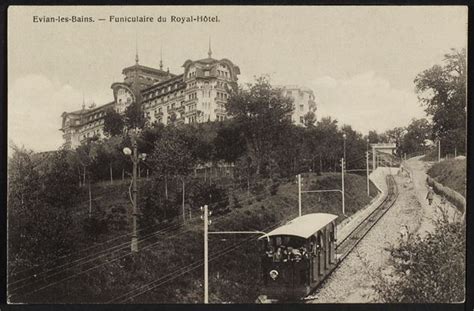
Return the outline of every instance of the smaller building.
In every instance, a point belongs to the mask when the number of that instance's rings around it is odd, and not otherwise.
[[[298,125],[304,125],[304,116],[310,112],[316,113],[317,108],[314,94],[312,90],[306,87],[295,85],[284,85],[279,87],[282,91],[284,96],[291,97],[293,100],[294,110],[291,116],[291,120]]]

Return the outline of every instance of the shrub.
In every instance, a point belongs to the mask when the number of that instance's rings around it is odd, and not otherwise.
[[[278,191],[280,184],[278,181],[274,180],[271,185],[270,188],[270,193],[271,195],[275,195],[279,192]]]
[[[235,194],[232,197],[233,207],[238,209],[242,208],[242,206],[239,200]]]
[[[208,205],[209,209],[213,211],[213,213],[218,214],[222,214],[228,212],[229,198],[226,190],[214,184],[209,185],[205,184],[203,185],[198,185],[193,188],[190,195],[190,199],[193,205],[197,207]]]
[[[260,182],[256,184],[252,187],[251,192],[256,195],[259,195],[264,193],[265,189],[265,187],[263,183]]]
[[[100,236],[98,235],[104,234],[108,232],[108,224],[106,220],[102,218],[96,217],[98,216],[92,216],[94,217],[84,219],[83,224],[83,229],[85,233],[86,237],[95,241]]]
[[[394,271],[390,276],[383,276],[379,273],[375,289],[383,301],[389,303],[450,303],[463,301],[465,296],[464,284],[465,280],[465,228],[463,222],[450,223],[446,212],[443,218],[437,221],[435,231],[423,238],[418,235],[410,236],[405,240],[401,240],[399,246],[389,248]]]

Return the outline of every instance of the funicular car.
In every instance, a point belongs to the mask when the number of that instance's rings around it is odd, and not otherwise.
[[[262,243],[262,255],[261,259],[262,267],[263,288],[257,302],[264,303],[293,301],[306,296],[324,279],[337,264],[336,255],[336,223],[337,215],[322,213],[313,213],[298,217],[259,238]]]

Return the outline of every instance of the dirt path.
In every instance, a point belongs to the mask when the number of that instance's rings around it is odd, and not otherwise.
[[[426,172],[433,163],[427,162],[420,161],[421,156],[412,158],[404,162],[404,166],[410,171],[414,189],[414,192],[423,209],[423,217],[418,231],[421,235],[425,235],[428,232],[432,232],[434,228],[434,222],[437,218],[442,217],[442,210],[445,211],[450,219],[454,220],[461,215],[455,207],[438,195],[435,195],[431,207],[426,198],[428,187],[426,181],[427,176]]]
[[[404,166],[410,171],[411,179],[408,174],[394,176],[399,190],[399,196],[396,202],[392,207],[367,235],[329,278],[321,288],[314,294],[314,298],[308,303],[364,303],[379,302],[376,294],[372,287],[374,283],[373,272],[381,270],[389,269],[388,260],[390,256],[386,248],[390,245],[396,245],[402,233],[408,231],[412,233],[425,233],[434,229],[432,220],[440,215],[435,207],[441,204],[441,198],[436,195],[432,206],[428,205],[426,198],[427,189],[426,184],[426,164],[416,157],[405,162]],[[444,204],[452,215],[456,213],[454,208],[448,203]]]

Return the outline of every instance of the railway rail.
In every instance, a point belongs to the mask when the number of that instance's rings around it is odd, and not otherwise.
[[[388,187],[387,195],[377,208],[376,208],[359,223],[346,237],[339,242],[336,248],[336,253],[338,254],[338,258],[336,266],[330,273],[326,275],[325,279],[320,282],[317,287],[314,288],[313,295],[320,288],[323,286],[327,279],[338,267],[343,261],[355,248],[363,239],[378,222],[388,211],[393,206],[397,199],[398,195],[398,188],[394,178],[392,175],[387,175],[386,180]],[[310,295],[303,300],[312,299]]]
[[[376,209],[375,209],[354,228],[337,246],[336,250],[339,255],[339,259],[338,263],[342,262],[359,243],[394,204],[398,196],[398,189],[395,181],[392,175],[387,175],[386,179],[388,187],[388,192],[386,197]]]

